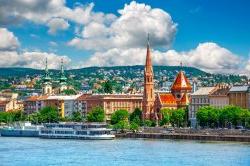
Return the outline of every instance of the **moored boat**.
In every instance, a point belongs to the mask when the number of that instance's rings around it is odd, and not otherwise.
[[[25,122],[23,123],[16,123],[10,126],[6,126],[0,129],[0,132],[1,136],[6,137],[38,137],[39,133],[39,131],[42,126],[39,126],[33,125],[29,122]]]
[[[111,129],[107,129],[107,124],[103,123],[71,123],[67,122],[69,123],[52,123],[44,124],[44,127],[41,128],[39,132],[39,136],[40,138],[59,139],[79,139],[108,140],[113,139],[115,136],[111,133]]]

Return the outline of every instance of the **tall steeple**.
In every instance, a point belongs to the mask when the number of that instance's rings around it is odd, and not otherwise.
[[[43,78],[43,82],[42,91],[43,94],[48,95],[52,94],[52,87],[51,78],[49,74],[48,65],[48,61],[46,57],[45,66],[45,74]]]
[[[51,79],[49,75],[48,65],[48,61],[46,56],[45,67],[45,75],[43,79],[44,82],[49,82]]]
[[[143,103],[143,118],[146,119],[152,119],[154,116],[154,108],[155,96],[154,91],[153,70],[151,56],[149,40],[149,35],[148,33],[147,44],[146,59],[144,71],[144,86]]]
[[[145,71],[148,72],[152,72],[153,74],[152,63],[151,57],[150,46],[149,39],[149,35],[148,33],[147,42],[147,49],[146,56]]]
[[[66,88],[67,90],[67,78],[65,76],[64,72],[64,68],[63,59],[61,59],[61,68],[59,81],[60,85],[59,89],[61,94]]]
[[[64,70],[63,61],[63,57],[61,60],[61,76],[64,75]]]

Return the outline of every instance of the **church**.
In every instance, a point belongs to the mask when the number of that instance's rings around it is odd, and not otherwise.
[[[42,80],[43,81],[42,90],[42,94],[45,95],[59,94],[63,93],[64,90],[68,89],[67,82],[67,78],[65,77],[64,70],[63,60],[62,58],[61,63],[60,78],[58,80],[57,86],[54,88],[53,89],[52,82],[52,78],[51,78],[49,73],[48,66],[47,57],[46,59],[45,74]]]
[[[170,92],[154,92],[154,80],[153,78],[154,76],[152,64],[151,54],[149,42],[149,38],[147,44],[146,59],[144,71],[144,83],[143,104],[143,118],[146,119],[158,119],[158,115],[160,115],[160,110],[165,108],[170,109],[177,109],[181,108],[186,109],[190,101],[190,94],[192,90],[192,87],[189,80],[187,78],[184,73],[184,71],[179,71],[171,87],[171,88]]]

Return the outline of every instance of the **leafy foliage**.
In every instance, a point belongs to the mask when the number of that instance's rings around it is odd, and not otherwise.
[[[113,87],[112,82],[108,80],[109,81],[104,82],[103,87],[104,93],[112,94],[113,92]]]
[[[131,113],[129,117],[129,122],[130,120],[131,124],[134,123],[138,125],[139,126],[143,125],[142,124],[142,111],[138,108],[137,107],[134,111],[134,112]]]
[[[111,124],[116,124],[120,122],[121,121],[128,121],[129,114],[127,110],[126,110],[120,109],[122,110],[118,110],[114,112],[111,116]]]
[[[62,93],[66,95],[76,95],[77,94],[75,90],[73,89],[65,89],[65,91],[64,89]]]
[[[200,108],[196,114],[197,119],[201,127],[212,127],[210,128],[219,127],[228,127],[240,125],[247,127],[250,125],[250,112],[249,110],[240,108],[240,107],[229,105],[230,106],[225,106],[225,107],[221,109],[217,109],[211,106],[208,106]]]
[[[83,120],[83,118],[80,112],[78,110],[77,112],[73,112],[72,115],[71,120],[75,122],[82,122]]]
[[[105,114],[103,108],[99,107],[94,107],[87,115],[87,120],[90,122],[104,122],[105,118]]]
[[[7,123],[9,123],[17,121],[21,121],[25,120],[26,116],[24,115],[22,111],[12,111],[10,112],[0,112],[0,122]]]
[[[170,117],[172,113],[172,110],[170,109],[162,109],[161,112],[162,116],[162,120],[160,122],[160,126],[162,126],[168,124],[170,121]]]

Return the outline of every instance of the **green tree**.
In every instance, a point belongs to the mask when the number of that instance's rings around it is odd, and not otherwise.
[[[242,117],[241,119],[241,115],[242,109],[240,107],[236,106],[228,105],[230,106],[225,106],[221,111],[219,119],[220,119],[220,123],[223,125],[221,126],[228,127],[232,125],[236,126],[241,123]]]
[[[132,124],[132,122],[137,124],[139,126],[143,125],[142,124],[142,112],[139,108],[135,108],[134,112],[132,112],[129,116],[129,120]]]
[[[87,120],[90,122],[104,122],[105,118],[105,114],[103,108],[99,107],[94,107],[87,115]]]
[[[65,91],[64,89],[62,93],[66,95],[76,95],[77,94],[75,90],[73,89],[65,89]]]
[[[23,112],[24,111],[18,110],[16,111],[4,112],[0,112],[0,122],[6,123],[10,123],[18,121],[23,121],[27,118],[26,117]]]
[[[197,112],[196,115],[197,121],[198,121],[200,126],[203,127],[207,126],[208,122],[208,108],[206,105],[205,107],[201,107]]]
[[[59,112],[59,111],[56,107],[52,106],[49,106],[45,107],[42,109],[40,111],[37,116],[38,116],[38,121],[42,122],[43,123],[54,123],[59,122],[60,117]]]
[[[170,123],[171,121],[172,126],[183,127],[185,122],[185,110],[181,109],[176,109],[178,110],[173,111],[170,118]]]
[[[121,121],[128,121],[129,114],[127,110],[121,109],[122,110],[118,110],[114,112],[111,116],[111,124],[116,124]]]
[[[123,132],[125,129],[129,129],[129,124],[128,120],[122,120],[120,121],[112,126],[114,127],[112,128],[117,129],[121,129]]]
[[[160,122],[160,126],[162,126],[168,124],[170,121],[170,117],[172,113],[172,110],[170,109],[162,109],[161,112],[162,116],[162,120]]]
[[[250,128],[250,110],[244,109],[242,109],[241,118],[242,125],[246,127],[246,128]]]
[[[151,127],[152,125],[152,121],[150,120],[146,120],[145,119],[144,124],[146,127]]]
[[[112,94],[113,92],[113,86],[112,82],[108,80],[109,81],[106,81],[103,85],[104,94],[105,93]]]
[[[130,125],[130,130],[134,131],[134,132],[138,131],[139,127],[139,125],[135,122],[131,122]]]
[[[74,112],[72,114],[71,120],[75,122],[82,122],[83,120],[83,118],[80,112],[78,111]]]

